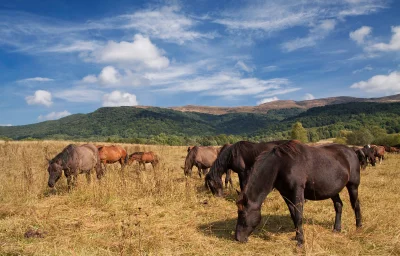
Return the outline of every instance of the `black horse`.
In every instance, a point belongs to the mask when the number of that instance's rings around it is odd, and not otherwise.
[[[302,222],[304,199],[317,200],[332,199],[336,213],[334,231],[341,231],[342,202],[338,193],[346,186],[348,190],[352,207],[355,213],[357,227],[361,227],[361,212],[358,197],[358,189],[360,182],[360,163],[354,150],[344,145],[332,144],[316,147],[307,146],[297,141],[291,141],[276,147],[272,151],[262,153],[258,158],[245,188],[241,193],[237,202],[238,210],[238,217],[235,235],[235,239],[241,242],[246,242],[248,237],[260,222],[261,218],[261,205],[269,193],[275,188],[280,192],[287,205],[296,230],[297,245],[301,247],[304,241]]]
[[[264,151],[268,151],[272,150],[274,146],[287,142],[286,140],[278,141],[256,143],[245,141],[240,141],[221,151],[205,178],[206,187],[208,187],[215,196],[222,196],[223,190],[222,179],[220,177],[230,169],[238,174],[241,190],[243,190],[247,180],[248,174],[256,159],[259,154]]]

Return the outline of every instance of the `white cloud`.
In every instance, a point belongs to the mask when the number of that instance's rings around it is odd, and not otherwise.
[[[349,33],[350,38],[359,44],[363,44],[366,37],[370,35],[372,31],[372,28],[367,26],[362,26],[362,27],[356,30]]]
[[[61,119],[59,118],[65,117],[71,115],[71,113],[65,110],[61,112],[52,112],[46,115],[40,115],[38,118],[39,121],[52,120]]]
[[[158,49],[150,40],[150,39],[139,34],[134,36],[134,40],[131,44],[131,42],[122,41],[118,43],[113,41],[109,41],[106,46],[91,53],[87,59],[87,60],[96,62],[101,63],[107,63],[118,64],[130,67],[132,69],[148,68],[151,69],[162,69],[168,67],[169,61],[167,57],[163,56],[162,50]]]
[[[0,126],[7,126],[8,127],[13,125],[11,124],[0,124]]]
[[[374,13],[380,11],[388,5],[386,0],[339,1],[324,1],[304,0],[300,1],[296,0],[283,0],[281,1],[249,1],[247,6],[240,6],[240,9],[234,9],[222,12],[221,17],[213,20],[213,22],[224,25],[230,30],[236,30],[259,31],[267,34],[275,31],[279,31],[298,26],[306,26],[317,23],[322,20],[333,19],[339,19],[343,20],[345,17],[363,15]]]
[[[317,25],[310,29],[308,36],[303,38],[297,38],[293,40],[286,42],[281,45],[283,50],[289,52],[302,48],[315,46],[319,40],[321,40],[325,38],[330,32],[334,30],[336,24],[335,20],[330,19],[328,20],[324,20],[322,21]]]
[[[367,50],[376,51],[382,51],[386,52],[393,51],[400,51],[400,26],[393,26],[391,29],[393,34],[391,39],[389,43],[380,43],[374,44],[368,47]]]
[[[355,70],[351,73],[355,74],[360,73],[366,71],[370,71],[374,69],[369,65],[368,65],[363,68]]]
[[[278,89],[270,90],[262,94],[255,96],[259,98],[264,97],[270,97],[272,96],[285,94],[293,92],[300,90],[302,89],[300,88],[276,88]]]
[[[257,101],[257,105],[261,105],[262,104],[271,102],[279,100],[279,98],[277,98],[276,96],[271,98],[266,98],[259,101]]]
[[[236,67],[237,67],[243,70],[244,71],[249,72],[247,73],[253,72],[254,68],[247,65],[242,61],[241,60],[237,62],[235,66]]]
[[[311,93],[306,93],[303,98],[305,100],[314,100],[315,99],[314,95],[310,94]]]
[[[134,106],[138,105],[138,103],[134,94],[125,93],[118,91],[114,91],[109,94],[105,94],[103,97],[103,106],[107,107],[126,106]]]
[[[82,80],[83,83],[96,83],[98,80],[96,76],[94,75],[89,75],[85,76]]]
[[[167,88],[158,90],[158,91],[179,92],[181,91],[186,92],[201,92],[205,95],[222,96],[230,96],[253,95],[265,92],[268,90],[276,90],[282,87],[290,84],[290,80],[283,78],[278,78],[266,80],[262,80],[257,78],[243,78],[239,73],[222,72],[211,75],[198,76],[194,78],[187,78],[179,81],[175,81],[170,84],[166,84]]]
[[[214,33],[209,33],[205,34],[191,30],[198,23],[191,18],[183,14],[179,13],[180,9],[178,6],[166,6],[156,9],[149,9],[136,12],[130,15],[121,16],[121,18],[127,18],[128,23],[122,26],[126,28],[134,28],[142,33],[150,36],[153,38],[157,38],[182,44],[186,41],[192,41],[204,38],[210,39],[215,37]]]
[[[34,95],[25,97],[26,102],[30,105],[44,105],[48,107],[52,105],[52,96],[50,92],[43,90],[39,90],[35,91]]]
[[[262,71],[265,72],[272,72],[277,70],[278,68],[277,66],[273,65],[269,66],[267,66],[262,68]]]
[[[368,92],[392,93],[399,93],[400,91],[400,72],[396,71],[392,72],[388,75],[377,75],[372,77],[366,81],[362,81],[355,83],[350,86],[351,88],[355,88],[367,91]]]
[[[98,79],[102,85],[114,85],[119,83],[121,75],[120,74],[113,66],[106,66],[108,67],[104,67],[99,75]]]
[[[63,90],[57,91],[53,93],[55,98],[57,98],[65,100],[71,102],[81,102],[85,103],[90,102],[100,102],[102,97],[104,93],[103,91],[93,89],[89,89],[85,87],[74,87],[74,88]]]
[[[93,51],[101,47],[99,43],[98,42],[90,41],[84,41],[78,40],[68,44],[66,43],[65,43],[53,46],[42,50],[44,52],[54,52],[65,53],[76,52]]]
[[[19,82],[47,82],[54,81],[54,79],[43,77],[36,77],[32,78],[28,78],[16,81]]]

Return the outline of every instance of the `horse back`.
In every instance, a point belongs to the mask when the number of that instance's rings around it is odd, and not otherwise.
[[[218,150],[212,147],[198,147],[198,149],[194,157],[195,157],[195,162],[199,163],[204,166],[208,167],[208,168],[212,166],[212,165],[215,161],[218,155]]]
[[[95,166],[98,162],[98,151],[97,147],[92,144],[85,144],[80,146],[79,146],[74,149],[74,154],[77,156],[73,160],[76,167],[83,171],[88,171],[95,167]]]

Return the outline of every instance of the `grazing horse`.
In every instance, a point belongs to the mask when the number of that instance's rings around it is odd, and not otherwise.
[[[374,156],[379,159],[379,160],[380,165],[383,161],[384,160],[385,148],[382,146],[371,145],[372,149],[373,147],[374,152]]]
[[[387,152],[395,153],[399,153],[400,151],[398,148],[394,147],[390,147],[389,151]]]
[[[362,170],[363,169],[367,168],[368,162],[373,166],[377,165],[376,164],[376,159],[374,155],[374,149],[369,146],[370,145],[365,145],[364,147],[360,148],[356,148],[355,151],[359,159]]]
[[[287,142],[285,139],[281,141],[277,141],[256,143],[245,141],[240,141],[227,148],[221,152],[217,159],[212,166],[209,173],[206,175],[205,180],[206,185],[211,191],[214,195],[219,196],[223,196],[222,175],[230,169],[238,174],[240,185],[242,191],[247,181],[248,174],[256,159],[259,154],[264,151],[268,151],[272,150],[274,146]]]
[[[218,155],[218,149],[214,148],[215,147],[203,146],[194,146],[188,153],[185,160],[185,166],[181,168],[184,169],[184,174],[185,176],[189,176],[191,175],[193,166],[196,166],[198,169],[198,173],[201,179],[201,173],[205,174],[207,173],[207,169],[211,167]]]
[[[98,146],[98,148],[100,159],[104,166],[106,172],[106,164],[108,163],[112,163],[119,162],[121,166],[121,170],[122,172],[128,160],[128,156],[126,150],[119,146],[115,146],[113,145],[111,146]]]
[[[100,179],[104,174],[102,169],[97,147],[91,144],[86,144],[79,146],[74,145],[70,144],[60,153],[51,160],[49,160],[48,173],[49,173],[48,186],[52,188],[62,175],[63,170],[67,180],[68,188],[71,189],[72,185],[76,182],[78,174],[81,173],[86,173],[87,180],[90,182],[90,172],[94,167],[96,170],[97,178]]]
[[[150,162],[153,168],[153,169],[157,166],[159,162],[159,158],[158,157],[154,152],[150,151],[148,152],[136,152],[130,155],[129,156],[128,164],[130,165],[135,161],[137,161],[139,165],[139,171],[140,169],[141,163],[146,171],[146,167],[145,164]]]
[[[240,194],[237,202],[238,216],[235,237],[236,241],[245,242],[261,220],[261,206],[268,194],[275,188],[279,191],[287,205],[296,230],[297,245],[302,246],[304,240],[302,220],[303,216],[303,206],[305,199],[312,200],[322,200],[332,198],[336,214],[334,227],[334,231],[341,231],[342,202],[338,193],[345,187],[348,191],[352,207],[355,213],[357,227],[361,227],[361,212],[358,197],[358,189],[360,182],[360,163],[354,150],[344,145],[330,144],[317,147],[308,146],[297,141],[290,141],[284,144],[277,146],[271,151],[262,153],[258,158],[249,177],[247,185]]]

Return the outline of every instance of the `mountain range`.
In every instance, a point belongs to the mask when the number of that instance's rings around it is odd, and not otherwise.
[[[139,138],[149,138],[163,134],[163,136],[194,137],[207,137],[223,134],[238,136],[242,138],[255,138],[254,140],[289,137],[292,124],[299,120],[310,133],[316,133],[319,139],[336,137],[341,130],[354,130],[363,127],[377,127],[389,133],[395,133],[400,132],[400,94],[386,97],[369,99],[346,97],[335,97],[303,101],[274,101],[257,106],[229,107],[186,106],[182,107],[164,108],[140,106],[132,107],[104,107],[87,114],[75,114],[56,120],[27,125],[6,127],[0,127],[0,137],[6,137],[14,139],[24,139],[28,138],[49,139],[103,140],[111,136],[122,139]]]

